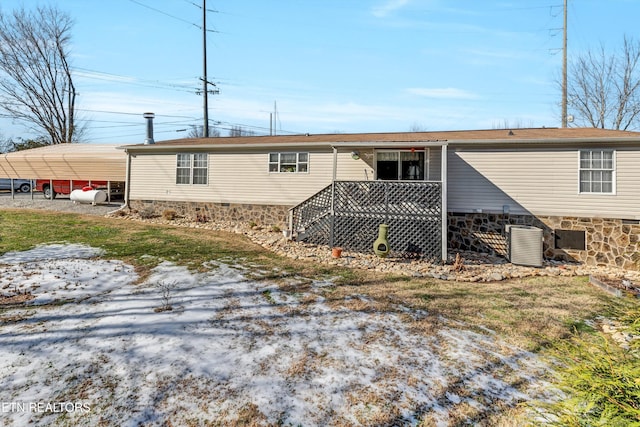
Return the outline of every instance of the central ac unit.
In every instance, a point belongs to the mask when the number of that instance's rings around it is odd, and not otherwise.
[[[518,225],[506,225],[508,252],[509,261],[513,264],[518,265],[540,267],[543,265],[543,230],[537,227]]]

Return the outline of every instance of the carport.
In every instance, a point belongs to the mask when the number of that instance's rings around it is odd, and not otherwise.
[[[52,184],[54,180],[68,180],[72,189],[74,181],[107,181],[109,189],[112,182],[126,182],[126,156],[123,150],[116,149],[122,144],[74,144],[53,145],[15,152],[0,154],[0,178],[36,180],[49,180]],[[30,195],[33,197],[33,188]]]

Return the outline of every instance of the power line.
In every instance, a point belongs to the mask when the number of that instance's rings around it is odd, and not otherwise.
[[[161,10],[144,4],[136,0],[128,0],[143,7],[147,8],[156,12],[172,18],[173,19],[186,23],[190,25],[194,26],[199,29],[202,30],[203,27],[194,23]],[[216,30],[205,30],[208,32],[218,33],[218,31]],[[208,8],[207,11],[211,11]],[[216,12],[218,11],[214,11],[212,12]]]
[[[184,1],[202,10],[202,6],[201,6],[197,4],[192,1],[188,0],[182,0]],[[208,12],[217,13],[221,13],[217,10],[207,8],[206,11]]]
[[[120,112],[116,111],[100,110],[84,109],[76,108],[77,111],[94,112],[98,113],[113,114],[127,115],[143,117],[141,113]],[[159,114],[155,114],[155,117],[179,118],[190,119],[194,119],[193,116],[168,115]]]
[[[144,4],[136,0],[130,0],[130,1],[143,7],[147,8],[156,12],[172,18],[181,22],[189,24],[201,29],[199,26],[189,21],[163,11],[150,6]]]
[[[195,87],[184,84],[179,84],[164,82],[157,80],[152,80],[142,79],[135,77],[116,74],[79,67],[74,67],[74,69],[89,74],[80,74],[82,77],[87,78],[106,81],[111,81],[115,83],[129,84],[146,87],[160,88],[193,93],[197,90]]]

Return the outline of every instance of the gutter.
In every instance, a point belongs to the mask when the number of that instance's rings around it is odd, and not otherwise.
[[[467,146],[482,145],[502,145],[529,144],[548,145],[552,144],[561,145],[571,145],[583,143],[623,143],[636,145],[640,143],[640,139],[621,137],[613,137],[609,138],[555,138],[525,139],[521,138],[507,139],[477,139],[455,140],[450,140],[449,145],[463,145]]]
[[[291,147],[301,147],[299,146],[318,148],[370,148],[396,146],[419,147],[438,147],[448,143],[446,140],[438,140],[434,141],[426,140],[404,141],[406,140],[382,141],[370,141],[352,142],[348,141],[326,142],[305,142],[302,140],[297,142],[279,143],[231,144],[190,144],[162,145],[158,144],[145,146],[141,145],[133,147],[131,146],[122,146],[117,148],[122,149],[136,151],[162,151],[191,150],[240,149],[284,148]]]
[[[375,148],[408,147],[420,148],[425,147],[439,147],[446,145],[451,147],[462,146],[482,146],[543,145],[557,145],[572,146],[582,144],[621,144],[636,145],[640,144],[640,138],[616,137],[566,138],[507,138],[497,139],[469,139],[427,140],[423,139],[411,140],[334,141],[318,142],[305,142],[303,138],[289,142],[245,143],[203,144],[166,144],[158,143],[151,145],[121,146],[116,148],[138,152],[149,151],[160,152],[164,151],[173,152],[177,150],[190,150],[257,149],[274,149],[295,147],[322,148]]]

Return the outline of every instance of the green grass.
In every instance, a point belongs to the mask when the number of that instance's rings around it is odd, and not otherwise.
[[[211,260],[245,266],[248,276],[277,283],[283,292],[294,294],[311,282],[307,279],[291,286],[286,279],[293,277],[333,279],[333,285],[321,288],[328,304],[344,305],[347,298],[355,294],[367,296],[371,302],[362,307],[354,305],[353,309],[401,313],[400,306],[422,311],[427,315],[407,320],[414,330],[429,334],[442,325],[442,319],[459,321],[457,325],[483,333],[489,328],[506,340],[528,350],[547,353],[560,361],[558,382],[570,396],[551,409],[562,425],[640,425],[636,402],[640,401],[640,340],[629,350],[622,350],[595,330],[590,320],[602,316],[619,319],[631,333],[640,334],[640,301],[612,297],[589,284],[586,277],[531,278],[490,283],[463,283],[385,274],[288,259],[268,251],[241,235],[215,231],[148,224],[119,219],[25,210],[0,210],[0,253],[27,250],[39,244],[58,242],[80,243],[104,249],[106,258],[120,259],[135,266],[142,280],[154,266],[165,260],[197,270],[211,268],[208,264]],[[266,290],[263,297],[271,304],[274,297]]]
[[[143,276],[145,272],[165,260],[197,270],[202,269],[204,264],[212,260],[230,263],[238,262],[258,268],[272,270],[263,278],[274,278],[296,274],[323,276],[336,276],[339,282],[349,282],[354,280],[353,272],[347,269],[321,265],[303,264],[279,256],[267,251],[244,236],[226,232],[146,224],[120,219],[51,212],[20,210],[0,210],[0,253],[28,250],[40,244],[59,242],[79,243],[104,249],[106,258],[118,258],[134,265]]]

